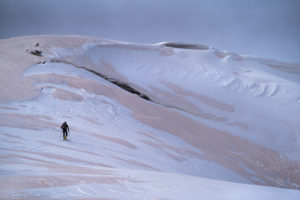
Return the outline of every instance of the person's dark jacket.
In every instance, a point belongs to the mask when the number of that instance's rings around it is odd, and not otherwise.
[[[69,133],[69,128],[66,122],[65,122],[61,125],[61,129],[64,131],[68,131]]]

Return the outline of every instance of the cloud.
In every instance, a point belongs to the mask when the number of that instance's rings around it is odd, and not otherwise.
[[[208,44],[217,48],[231,50],[243,54],[248,54],[292,61],[300,61],[299,55],[300,49],[300,1],[294,0],[253,0],[249,1],[229,0],[201,0],[197,1],[189,0],[116,0],[112,1],[108,0],[42,0],[28,0],[24,1],[12,0],[0,0],[0,38],[26,35],[49,34],[62,34],[85,35],[132,42],[143,43],[152,43],[162,41],[176,41]]]

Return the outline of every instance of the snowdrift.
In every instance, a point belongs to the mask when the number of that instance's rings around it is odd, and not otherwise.
[[[292,63],[240,55],[233,52],[222,51],[205,45],[164,42],[156,44],[143,45],[76,36],[31,36],[0,40],[0,138],[0,187],[0,198],[5,199],[273,199],[298,199],[300,186],[300,67],[299,63]],[[68,121],[71,132],[68,141],[62,141],[60,126],[63,121]]]

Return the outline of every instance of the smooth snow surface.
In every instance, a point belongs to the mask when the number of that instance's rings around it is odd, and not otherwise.
[[[247,56],[241,56],[232,52],[223,52],[208,46],[176,43],[162,43],[150,45],[131,44],[98,39],[70,36],[34,36],[0,40],[0,84],[0,199],[265,199],[300,199],[300,177],[300,68],[298,63],[288,63]],[[65,120],[70,125],[70,138],[66,141],[62,140],[60,126]],[[32,49],[42,51],[41,56],[31,54]]]

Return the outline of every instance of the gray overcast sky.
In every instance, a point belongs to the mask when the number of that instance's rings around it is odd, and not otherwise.
[[[27,35],[50,34],[61,34],[84,35],[117,40],[140,43],[151,43],[163,41],[175,41],[206,44],[222,50],[231,50],[241,54],[255,55],[283,60],[300,62],[300,0],[0,0],[0,38],[6,38]]]

